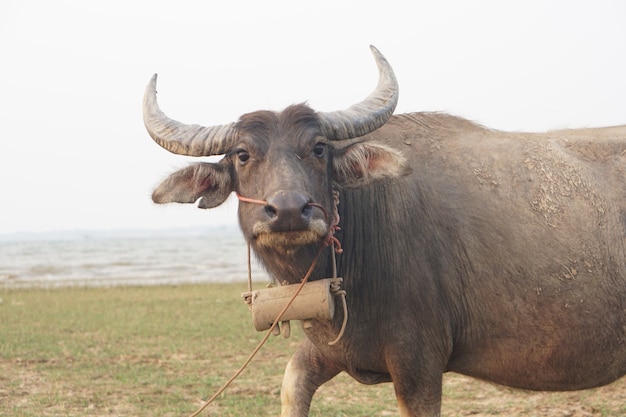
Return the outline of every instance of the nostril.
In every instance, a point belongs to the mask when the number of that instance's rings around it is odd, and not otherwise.
[[[311,215],[313,206],[309,204],[306,204],[302,209],[302,217],[305,218],[309,218]]]
[[[277,215],[277,211],[275,207],[271,205],[266,205],[264,208],[264,210],[268,217],[273,218],[275,218]]]

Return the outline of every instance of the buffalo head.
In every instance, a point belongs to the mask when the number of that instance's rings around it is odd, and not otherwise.
[[[406,159],[397,151],[386,146],[361,138],[385,124],[395,109],[398,97],[398,86],[391,67],[379,51],[371,47],[379,70],[379,82],[373,93],[364,100],[343,111],[317,112],[303,104],[291,106],[281,112],[259,111],[243,115],[236,123],[207,127],[183,124],[167,117],[159,108],[156,99],[156,74],[145,91],[143,109],[145,125],[150,135],[159,145],[173,153],[192,156],[226,155],[217,163],[197,163],[175,172],[159,185],[152,195],[155,203],[193,203],[197,201],[200,208],[210,208],[220,205],[233,190],[244,197],[262,200],[263,204],[239,203],[239,220],[246,240],[251,243],[256,252],[270,249],[284,253],[296,251],[302,247],[319,243],[328,235],[332,222],[327,213],[333,213],[333,189],[359,187],[381,178],[405,175],[409,170]]]

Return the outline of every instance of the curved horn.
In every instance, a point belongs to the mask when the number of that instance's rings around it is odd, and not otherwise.
[[[226,153],[231,149],[236,138],[236,131],[233,123],[208,127],[197,125],[187,125],[169,118],[162,112],[157,103],[156,96],[156,84],[157,74],[155,74],[146,88],[143,101],[143,118],[146,129],[155,142],[172,153],[191,156],[201,156],[218,155]]]
[[[325,136],[332,140],[338,140],[349,139],[365,135],[377,129],[386,123],[395,109],[398,99],[398,84],[391,66],[382,54],[374,46],[370,46],[379,70],[379,81],[377,87],[367,98],[345,110],[330,112],[319,112],[321,127]]]

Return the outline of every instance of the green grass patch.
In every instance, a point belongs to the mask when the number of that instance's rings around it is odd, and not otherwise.
[[[239,294],[246,289],[243,283],[177,286],[0,290],[0,416],[186,416],[198,409],[240,366],[264,335],[253,330],[250,314]],[[456,375],[446,376],[444,399],[444,416],[526,415],[551,416],[546,410],[588,407],[595,416],[620,416],[626,414],[626,384],[622,381],[600,390],[563,394],[533,394],[507,390]],[[249,367],[218,400],[204,412],[203,416],[275,416],[280,414],[279,390],[286,362],[303,336],[298,324],[293,323],[291,339],[272,337]],[[362,386],[343,374],[319,389],[312,406],[311,416],[391,416],[398,414],[392,385]]]

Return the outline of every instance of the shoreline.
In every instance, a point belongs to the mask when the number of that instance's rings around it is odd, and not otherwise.
[[[0,281],[0,291],[25,290],[51,290],[74,289],[89,289],[118,288],[161,287],[165,286],[170,287],[204,285],[231,285],[242,284],[242,291],[247,287],[247,279],[215,281],[216,280],[177,280],[173,279],[153,280],[140,279],[119,281],[120,280],[76,280],[30,281],[7,284],[7,282]],[[253,281],[255,285],[263,285],[269,282],[269,278],[264,281],[256,279]]]

